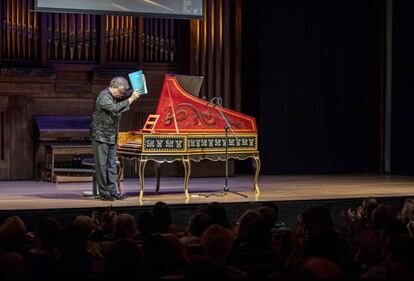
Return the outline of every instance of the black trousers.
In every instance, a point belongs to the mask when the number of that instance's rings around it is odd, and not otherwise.
[[[117,174],[116,158],[117,150],[117,145],[96,141],[92,141],[92,146],[93,150],[95,167],[96,173],[96,178],[98,191],[100,196],[107,197],[111,197],[118,193],[116,184]]]

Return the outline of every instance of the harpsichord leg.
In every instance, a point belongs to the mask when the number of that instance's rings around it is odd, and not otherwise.
[[[184,171],[185,172],[184,177],[184,189],[185,195],[187,199],[190,197],[188,191],[188,185],[189,179],[191,172],[191,165],[190,158],[187,156],[183,156],[182,161],[183,161]]]
[[[144,182],[145,168],[147,161],[147,159],[145,158],[140,158],[136,161],[140,162],[138,163],[139,169],[140,187],[140,191],[139,200],[141,201],[143,197],[144,193]]]
[[[124,157],[120,156],[118,156],[119,164],[119,168],[116,181],[117,185],[118,193],[121,194],[122,194],[122,188],[120,182],[122,174],[123,176],[124,171],[124,167],[125,161]]]
[[[255,170],[254,185],[253,189],[254,189],[256,193],[260,193],[260,191],[258,183],[258,179],[260,171],[261,165],[261,164],[260,160],[259,155],[254,155],[253,158],[255,166]]]
[[[157,162],[156,161],[154,165],[156,177],[156,191],[157,195],[159,193],[160,185],[160,170],[161,164]]]

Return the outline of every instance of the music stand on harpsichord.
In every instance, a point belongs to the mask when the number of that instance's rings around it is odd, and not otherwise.
[[[222,99],[219,97],[213,97],[209,102],[209,104],[211,104],[215,107],[216,107],[220,115],[225,123],[224,129],[225,131],[225,181],[224,186],[222,191],[219,191],[207,194],[199,194],[202,196],[208,197],[212,196],[221,195],[225,195],[228,193],[236,194],[245,198],[248,198],[248,196],[238,192],[233,191],[232,192],[228,186],[228,177],[229,171],[228,173],[229,168],[228,161],[228,131],[230,130],[232,133],[232,135],[235,135],[231,127],[231,125],[228,119],[222,111],[221,106],[222,108]],[[237,134],[236,137],[237,139]]]

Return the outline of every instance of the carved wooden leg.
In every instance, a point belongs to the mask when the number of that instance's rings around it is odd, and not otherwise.
[[[260,171],[261,165],[261,164],[260,160],[259,155],[254,155],[253,158],[253,164],[255,167],[255,171],[254,184],[253,189],[254,189],[256,193],[260,193],[259,187],[258,184],[258,179]]]
[[[190,159],[188,156],[184,156],[182,159],[185,173],[184,176],[184,190],[186,198],[188,198],[190,197],[188,191],[188,185],[189,179],[191,172],[191,164]]]
[[[137,160],[139,163],[139,169],[140,187],[140,193],[139,197],[140,201],[142,200],[144,192],[144,182],[145,168],[147,161],[147,159],[143,159],[141,158]]]
[[[157,162],[156,161],[154,165],[156,177],[156,193],[158,193],[160,188],[160,170],[161,164]]]
[[[120,182],[121,176],[123,175],[124,169],[124,164],[125,160],[124,157],[120,156],[122,157],[118,157],[118,159],[120,163],[117,176],[117,181],[116,179],[118,192],[120,194],[122,194],[122,188]]]

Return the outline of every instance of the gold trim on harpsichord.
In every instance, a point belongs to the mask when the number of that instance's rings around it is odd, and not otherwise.
[[[192,154],[201,153],[224,153],[226,146],[225,144],[226,136],[222,134],[155,134],[136,132],[132,131],[130,132],[118,132],[118,147],[122,147],[126,152],[128,147],[133,148],[136,146],[140,148],[138,152],[156,154],[188,153]],[[229,143],[228,150],[229,153],[246,152],[258,151],[258,145],[257,134],[238,134],[236,135],[230,135],[226,138]]]
[[[220,152],[221,153],[193,153],[189,154],[190,160],[196,162],[200,162],[203,160],[209,160],[214,162],[225,161],[226,157],[224,153]],[[239,150],[239,152],[228,152],[227,156],[230,161],[230,159],[241,160],[245,160],[249,158],[253,158],[258,157],[259,153],[258,151],[252,151],[242,152],[242,154]]]
[[[226,136],[222,134],[209,134],[207,135],[188,135],[187,140],[189,144],[187,147],[187,151],[191,153],[194,152],[224,152],[225,148],[225,143],[217,147],[216,141],[226,141]],[[228,152],[247,151],[256,151],[258,146],[257,141],[257,134],[238,134],[236,135],[228,135],[227,139],[230,145],[227,148]],[[190,147],[190,142],[191,144],[192,139],[201,139],[200,144],[202,147]],[[232,146],[232,141],[237,142],[244,142],[239,145]],[[251,139],[253,139],[254,144],[251,144]],[[213,146],[208,145],[213,141]],[[203,141],[208,143],[202,143]]]
[[[179,134],[142,134],[142,152],[145,153],[151,152],[152,153],[187,153],[187,135]],[[151,140],[149,139],[153,139],[153,143]]]
[[[190,134],[142,134],[142,153],[152,153],[156,154],[169,153],[167,154],[176,153],[216,153],[214,152],[223,153],[225,150],[225,143],[226,137],[222,134],[207,134],[202,135]],[[228,136],[228,140],[229,144],[228,151],[230,154],[232,152],[257,151],[258,146],[257,139],[257,134],[240,134]]]
[[[172,163],[176,161],[183,161],[183,155],[174,155],[174,154],[170,156],[169,155],[161,154],[160,155],[151,153],[152,154],[141,154],[141,161],[148,161],[150,160],[159,163]],[[167,158],[169,157],[176,157],[174,158]],[[155,157],[157,156],[162,156],[160,157]],[[162,158],[163,157],[165,158]]]

